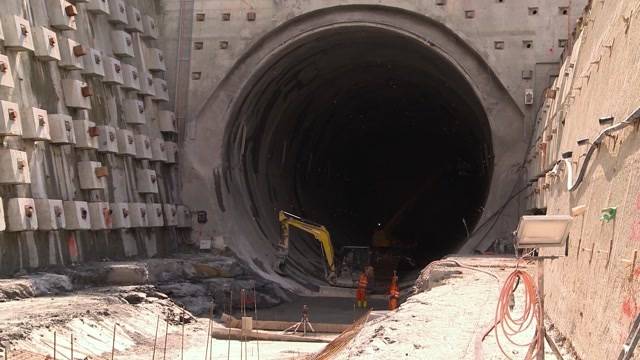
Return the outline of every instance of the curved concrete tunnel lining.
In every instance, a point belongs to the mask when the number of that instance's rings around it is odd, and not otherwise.
[[[393,233],[406,246],[405,252],[413,256],[419,265],[455,250],[479,218],[487,195],[492,171],[491,131],[482,106],[471,86],[457,68],[424,43],[385,29],[363,26],[349,26],[319,32],[291,44],[268,65],[256,70],[259,75],[242,98],[227,131],[225,154],[230,176],[225,179],[240,188],[244,201],[236,202],[245,209],[234,209],[238,215],[248,217],[274,251],[278,237],[277,210],[284,209],[327,225],[337,249],[345,245],[369,245],[376,222],[385,222],[416,193],[420,194]],[[294,269],[317,278],[322,272],[322,260],[319,245],[301,233],[292,237],[290,259]]]

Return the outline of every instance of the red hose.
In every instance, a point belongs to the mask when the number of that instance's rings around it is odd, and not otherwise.
[[[534,351],[528,351],[525,360],[535,359],[536,353],[540,350],[543,339],[542,334],[535,333],[530,342],[522,344],[514,340],[515,336],[528,330],[532,324],[537,324],[544,319],[540,319],[539,302],[536,283],[533,277],[523,270],[515,269],[507,278],[500,294],[495,316],[495,325],[494,329],[497,343],[501,351],[508,359],[513,360],[503,348],[500,342],[500,336],[503,336],[507,341],[516,346],[534,348]],[[520,282],[524,288],[524,306],[521,314],[514,314],[509,306],[512,294]]]

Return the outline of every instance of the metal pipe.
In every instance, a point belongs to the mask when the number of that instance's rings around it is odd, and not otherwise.
[[[181,323],[181,329],[182,333],[181,336],[181,360],[185,359],[184,358],[184,325],[186,316],[184,307],[183,309]]]
[[[163,360],[167,359],[166,358],[167,341],[168,335],[168,328],[169,324],[168,317],[166,320],[165,335],[163,353]]]
[[[159,314],[157,317],[157,320],[155,332],[153,349],[152,360],[155,360],[155,354],[156,350],[157,338],[159,323]]]
[[[114,358],[115,347],[115,343],[116,327],[117,323],[114,323],[113,333],[112,344],[111,360],[115,359]]]
[[[208,328],[205,351],[204,360],[207,360],[207,356],[209,353],[209,347],[211,335],[211,327],[212,325],[211,320],[213,316],[213,308],[214,306],[213,299],[210,306],[210,308],[208,320]]]

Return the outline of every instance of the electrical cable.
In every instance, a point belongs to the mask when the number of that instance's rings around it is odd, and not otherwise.
[[[557,174],[560,169],[560,165],[564,162],[568,172],[567,181],[567,190],[572,193],[583,181],[589,164],[593,155],[605,138],[614,132],[619,131],[629,126],[637,123],[640,119],[640,107],[639,107],[621,122],[603,129],[591,143],[589,148],[584,156],[586,156],[581,166],[577,177],[574,182],[573,175],[573,165],[570,159],[559,159],[551,170],[543,173],[543,175],[549,172]]]
[[[574,183],[573,176],[573,168],[570,160],[566,159],[559,160],[551,167],[542,172],[538,177],[543,176],[548,173],[554,171],[554,169],[558,170],[557,166],[562,162],[566,164],[569,174],[567,181],[567,190],[571,192],[575,190],[582,182],[586,173],[586,170],[593,154],[602,142],[610,133],[621,130],[640,121],[640,106],[628,116],[625,120],[617,124],[611,126],[601,131],[598,136],[594,139],[585,156],[585,159],[579,171],[578,176]],[[528,183],[526,186],[510,196],[500,208],[499,208],[482,223],[475,228],[468,237],[467,240],[477,233],[481,229],[491,221],[495,216],[495,220],[479,241],[480,244],[486,238],[497,222],[499,217],[510,202],[532,185]],[[521,172],[524,166],[518,169]]]
[[[585,159],[578,174],[578,176],[575,182],[571,188],[568,188],[568,191],[572,192],[578,187],[583,180],[589,163],[593,154],[605,138],[606,136],[615,131],[619,131],[626,127],[635,123],[640,119],[640,106],[635,111],[628,116],[625,120],[617,124],[611,126],[602,130],[599,134],[591,144],[586,154]]]

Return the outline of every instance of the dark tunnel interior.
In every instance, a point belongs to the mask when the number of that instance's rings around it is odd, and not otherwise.
[[[227,153],[229,164],[238,164],[231,178],[241,180],[247,214],[263,236],[275,245],[279,238],[278,210],[285,210],[324,225],[329,229],[336,251],[347,245],[372,246],[374,231],[381,230],[390,243],[395,262],[393,266],[401,271],[422,267],[429,261],[454,251],[460,246],[481,216],[492,175],[492,154],[491,131],[482,106],[469,82],[451,62],[430,45],[392,31],[368,27],[351,27],[318,32],[290,45],[269,63],[258,69],[249,89],[242,98],[228,136]],[[322,273],[322,254],[318,243],[301,231],[292,231],[290,261],[293,271],[310,274]]]

